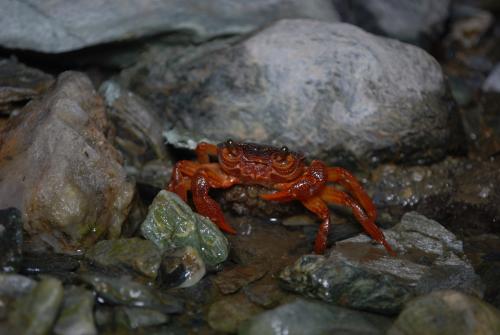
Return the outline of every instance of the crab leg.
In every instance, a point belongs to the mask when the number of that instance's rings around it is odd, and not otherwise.
[[[358,222],[362,225],[365,231],[375,240],[382,244],[388,252],[390,254],[394,256],[395,254],[391,247],[385,239],[383,233],[375,224],[373,219],[365,212],[361,206],[346,193],[338,190],[330,186],[326,186],[322,191],[320,195],[321,198],[328,203],[341,205],[350,208]]]
[[[302,201],[303,205],[309,210],[315,214],[323,220],[318,230],[315,241],[314,250],[316,254],[324,254],[327,244],[327,237],[329,229],[330,223],[330,215],[328,207],[324,201],[318,196]]]
[[[237,183],[237,178],[225,175],[216,165],[206,164],[206,167],[199,169],[193,176],[191,184],[191,189],[193,196],[193,201],[198,213],[209,218],[213,222],[218,225],[219,228],[227,233],[236,234],[236,230],[226,223],[221,208],[208,193],[211,188],[228,188]]]
[[[175,193],[185,202],[187,202],[187,192],[191,187],[191,178],[195,173],[200,166],[200,164],[198,163],[186,160],[182,160],[177,163],[174,167],[170,181],[166,188],[167,190]]]
[[[328,181],[337,183],[344,187],[348,193],[352,195],[356,201],[360,203],[368,217],[374,222],[376,218],[376,209],[370,197],[368,196],[359,182],[350,172],[342,168],[338,167],[329,167],[327,169]]]
[[[195,150],[196,151],[197,159],[199,163],[209,163],[209,156],[217,156],[217,147],[216,145],[205,142],[200,142],[197,146]]]

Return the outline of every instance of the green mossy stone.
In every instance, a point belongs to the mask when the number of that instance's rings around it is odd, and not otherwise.
[[[153,242],[163,251],[178,247],[191,246],[197,250],[207,265],[213,266],[226,260],[228,256],[229,246],[227,239],[219,229],[207,218],[193,212],[191,208],[174,193],[162,190],[155,198],[149,208],[147,217],[141,226],[141,233],[147,239]]]

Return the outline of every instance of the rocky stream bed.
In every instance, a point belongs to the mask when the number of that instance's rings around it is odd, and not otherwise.
[[[391,335],[446,334],[500,334],[500,7],[496,1],[448,0],[362,0],[128,1],[119,6],[103,0],[45,2],[10,0],[0,5],[0,334],[63,335],[128,334],[387,334]],[[222,207],[227,221],[238,233],[228,235],[165,187],[177,160],[195,158],[193,150],[200,140],[217,143],[228,138],[290,148],[332,166],[343,166],[357,176],[378,209],[377,223],[396,252],[394,257],[367,236],[350,211],[333,205],[326,254],[317,256],[312,249],[320,220],[298,203],[266,202],[258,196],[270,190],[254,185],[239,185],[210,193]]]

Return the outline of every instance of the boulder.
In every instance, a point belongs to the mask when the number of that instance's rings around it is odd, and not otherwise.
[[[0,208],[17,207],[23,215],[24,229],[29,242],[25,248],[35,250],[53,249],[58,252],[75,252],[92,244],[103,237],[114,238],[119,236],[134,193],[134,185],[128,181],[120,162],[120,156],[106,138],[105,134],[108,126],[103,103],[86,76],[75,72],[65,72],[60,75],[55,86],[44,97],[29,104],[15,117],[10,119],[0,135]]]

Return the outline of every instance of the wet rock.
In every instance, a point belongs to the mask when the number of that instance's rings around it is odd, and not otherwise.
[[[361,235],[337,243],[328,256],[303,256],[291,267],[284,270],[280,276],[288,289],[313,297],[318,297],[326,301],[338,303],[355,308],[384,313],[396,313],[413,295],[422,294],[441,289],[455,289],[481,297],[484,290],[484,286],[463,252],[462,242],[438,223],[416,213],[407,213],[399,224],[385,231],[386,238],[398,254],[396,257],[389,256],[380,245],[374,245],[368,236]],[[374,296],[378,299],[370,301]]]
[[[261,312],[262,312],[262,308],[259,307],[248,301],[244,295],[238,294],[225,297],[211,305],[208,314],[208,322],[211,328],[217,331],[222,332],[233,333],[237,330],[239,325],[244,321]]]
[[[302,334],[314,335],[327,334],[384,334],[390,325],[390,320],[381,316],[371,314],[352,310],[319,302],[299,299],[293,302],[263,313],[256,316],[245,322],[239,327],[238,334],[242,335],[281,334],[297,335]]]
[[[84,282],[92,286],[98,295],[102,302],[113,304],[124,305],[132,307],[140,307],[151,308],[166,313],[177,313],[181,312],[183,308],[182,304],[179,300],[164,293],[143,285],[125,277],[116,278],[97,274],[85,274],[80,277]]]
[[[179,198],[176,194],[162,190],[156,197],[151,205],[146,219],[141,226],[141,233],[147,239],[152,241],[163,251],[185,246],[190,246],[196,249],[208,266],[212,266],[222,262],[228,257],[229,247],[227,240],[221,231],[207,218],[193,212],[191,208]]]
[[[425,296],[419,297],[409,303],[401,313],[387,334],[392,335],[403,335],[422,334],[422,331],[429,335],[446,334],[467,335],[472,334],[498,334],[500,331],[500,311],[477,298],[453,291],[439,291]]]
[[[138,238],[127,238],[129,239],[106,240],[100,241],[86,252],[85,256],[90,260],[95,262],[102,266],[120,266],[131,269],[139,273],[152,278],[156,278],[161,259],[161,253],[154,243],[150,241]]]
[[[169,322],[169,316],[155,310],[146,308],[120,307],[116,312],[116,322],[130,329],[135,329],[143,327],[147,327],[160,325]]]
[[[493,92],[500,93],[500,64],[497,64],[488,76],[485,81],[481,89],[485,92]]]
[[[13,58],[8,59],[0,59],[0,113],[10,112],[17,108],[22,107],[23,104],[47,91],[50,86],[54,83],[54,78],[50,75],[36,69],[28,67],[18,62]]]
[[[86,76],[75,72],[66,72],[60,75],[54,88],[41,99],[26,106],[18,116],[10,119],[0,136],[0,180],[0,207],[15,207],[20,209],[23,214],[24,229],[30,241],[25,247],[29,250],[43,250],[51,248],[58,252],[75,252],[92,244],[103,237],[115,238],[119,235],[134,192],[133,184],[126,180],[126,176],[119,162],[119,154],[107,140],[104,134],[107,128],[107,122],[102,101],[94,90],[90,81]]]
[[[308,17],[317,19],[336,20],[337,16],[333,6],[329,1],[317,0],[305,3],[301,1],[289,0],[279,1],[259,0],[249,4],[243,1],[230,2],[218,0],[200,6],[197,2],[176,1],[170,2],[144,1],[135,1],[127,4],[113,5],[103,1],[98,1],[91,4],[85,1],[76,1],[69,3],[62,1],[43,3],[25,3],[21,1],[10,1],[3,6],[0,45],[10,48],[27,49],[52,53],[68,51],[98,44],[164,33],[175,33],[182,32],[189,40],[198,42],[220,36],[247,33],[282,17]]]
[[[31,291],[35,287],[37,283],[31,278],[16,274],[0,273],[0,296],[10,297],[13,298],[17,298]]]
[[[129,176],[133,177],[139,183],[147,184],[162,189],[169,180],[172,163],[166,151],[164,140],[162,134],[164,124],[158,112],[144,100],[135,94],[122,88],[116,81],[108,80],[101,85],[100,90],[107,105],[107,113],[116,130],[113,142],[124,156],[124,164]]]
[[[63,288],[61,282],[54,278],[46,277],[36,285],[30,293],[18,299],[15,303],[14,307],[9,316],[9,323],[12,327],[12,333],[19,334],[25,334],[36,335],[49,334],[51,328],[55,320],[63,299]]]
[[[259,282],[244,287],[243,290],[248,299],[252,302],[262,307],[267,308],[272,308],[277,306],[287,295],[281,290],[277,284],[273,283],[263,283]]]
[[[285,288],[309,297],[319,298],[328,302],[332,302],[338,305],[368,311],[385,314],[395,314],[401,310],[404,303],[411,298],[412,294],[410,289],[400,284],[395,276],[370,273],[364,269],[342,261],[331,261],[326,257],[318,255],[304,255],[294,265],[285,269],[279,276]]]
[[[93,310],[94,302],[95,298],[93,293],[80,287],[71,287],[64,290],[64,299],[61,311],[53,330],[54,334],[61,335],[93,335],[98,333],[94,323]]]
[[[261,264],[250,264],[252,265],[241,266],[237,266],[229,270],[219,273],[214,280],[217,286],[222,294],[229,294],[237,292],[240,289],[253,282],[262,278],[267,272],[267,270],[265,266]]]
[[[39,274],[49,274],[69,272],[75,272],[80,266],[80,259],[76,256],[63,254],[43,253],[24,253],[20,272],[28,275]]]
[[[493,160],[487,161],[464,159],[449,158],[441,162],[430,166],[401,167],[387,166],[378,168],[374,173],[372,180],[368,185],[368,191],[372,196],[379,211],[379,221],[386,223],[397,223],[405,212],[414,210],[439,222],[456,234],[464,236],[474,236],[486,233],[499,233],[498,227],[496,223],[500,215],[497,204],[500,199],[500,194],[494,186],[500,182],[500,161]]]
[[[179,248],[172,252],[168,252],[163,258],[160,264],[158,275],[158,282],[160,282],[162,286],[171,287],[187,288],[197,284],[206,273],[206,268],[203,260],[198,252],[195,248],[188,246]]]
[[[0,210],[0,269],[4,272],[17,272],[19,269],[22,257],[22,250],[23,238],[21,213],[16,208],[9,208],[7,209]]]
[[[310,158],[322,159],[329,163],[356,163],[373,164],[384,160],[399,161],[426,161],[443,157],[447,149],[457,144],[454,136],[461,133],[454,117],[454,105],[446,89],[443,74],[437,62],[422,50],[410,45],[372,35],[348,24],[334,24],[309,20],[281,20],[234,46],[216,51],[178,67],[164,74],[161,84],[170,88],[166,103],[166,111],[174,123],[174,129],[184,129],[217,143],[230,138],[276,145],[285,145],[297,151],[306,152]],[[182,108],[183,113],[174,113]]]
[[[423,0],[416,1],[408,0],[399,1],[395,0],[363,1],[357,0],[347,2],[339,0],[335,0],[334,2],[342,20],[359,26],[366,30],[376,34],[383,35],[411,43],[426,47],[430,47],[431,42],[436,40],[444,31],[446,21],[449,15],[451,0],[445,0],[441,1]]]

